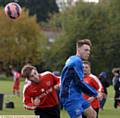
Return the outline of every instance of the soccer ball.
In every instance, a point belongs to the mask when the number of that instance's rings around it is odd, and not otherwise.
[[[16,18],[20,17],[22,10],[19,4],[15,3],[16,2],[13,2],[9,3],[5,6],[4,11],[7,17],[11,18],[12,19],[18,19]]]

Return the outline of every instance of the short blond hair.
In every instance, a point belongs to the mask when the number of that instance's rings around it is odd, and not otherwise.
[[[119,67],[117,68],[113,68],[112,71],[113,74],[118,73],[120,73],[120,68]]]

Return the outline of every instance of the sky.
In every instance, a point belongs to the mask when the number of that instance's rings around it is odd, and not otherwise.
[[[89,2],[94,2],[98,3],[100,1],[98,0],[83,0]]]

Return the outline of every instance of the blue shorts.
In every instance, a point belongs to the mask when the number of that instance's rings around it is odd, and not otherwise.
[[[91,104],[87,101],[82,99],[82,102],[80,99],[80,102],[78,101],[70,103],[68,107],[68,104],[66,108],[65,106],[65,110],[69,113],[70,117],[71,118],[76,118],[82,115],[85,109],[89,107],[90,105]]]

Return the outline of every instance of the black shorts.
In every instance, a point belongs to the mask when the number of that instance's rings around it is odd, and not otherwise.
[[[36,108],[34,112],[36,116],[37,114],[39,117],[40,118],[60,118],[60,110],[59,105],[56,106],[48,108]]]

